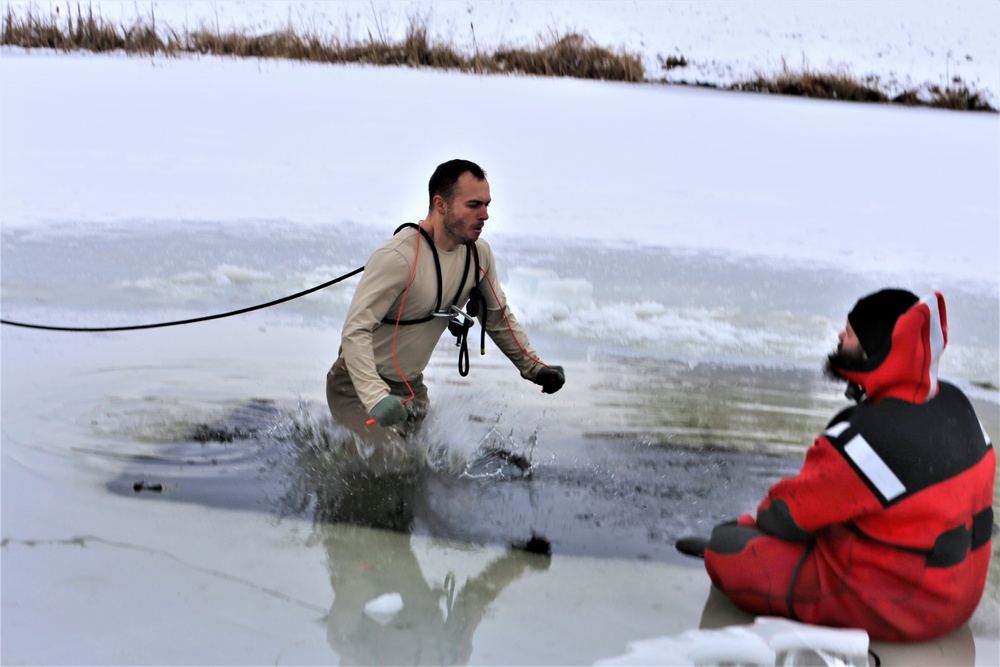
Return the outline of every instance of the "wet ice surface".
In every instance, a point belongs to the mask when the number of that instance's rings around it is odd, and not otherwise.
[[[769,482],[795,470],[800,456],[750,435],[768,430],[813,433],[837,395],[808,372],[645,364],[642,383],[624,382],[621,362],[577,360],[566,371],[580,382],[553,396],[542,397],[493,356],[475,359],[471,376],[461,381],[446,357],[429,370],[435,409],[420,442],[423,464],[390,474],[335,456],[345,434],[329,423],[313,367],[259,354],[266,349],[314,350],[328,337],[328,331],[259,320],[208,324],[199,329],[87,337],[67,359],[64,334],[4,331],[4,392],[5,413],[3,463],[37,471],[27,488],[4,488],[5,565],[32,576],[5,585],[5,594],[20,601],[19,619],[49,622],[33,586],[62,591],[63,605],[89,612],[75,619],[66,641],[119,624],[126,632],[124,662],[190,661],[191,651],[156,643],[202,626],[185,591],[201,586],[196,596],[213,616],[282,628],[282,637],[234,635],[251,655],[280,649],[287,662],[314,663],[332,651],[345,663],[470,662],[474,664],[584,664],[625,654],[631,640],[750,622],[750,617],[711,597],[701,562],[675,553],[672,541],[684,534],[705,534],[715,522],[753,508]],[[991,636],[996,607],[986,603],[970,628],[949,640],[947,655],[967,655],[975,636]],[[740,416],[717,421],[719,411],[693,409],[707,396],[722,397]],[[518,549],[534,534],[550,541],[551,557]],[[634,401],[653,384],[661,395],[687,394],[689,401]],[[233,656],[199,647],[200,660],[226,663]],[[47,568],[31,568],[23,559],[42,555]],[[66,557],[74,581],[63,581],[58,574]],[[62,499],[25,508],[24,498]],[[392,614],[386,596],[398,596],[403,607]],[[33,526],[48,505],[58,514]],[[82,652],[117,662],[95,646]],[[16,626],[8,626],[11,646],[17,648]],[[738,422],[746,437],[730,440]],[[306,391],[273,392],[281,384]],[[86,602],[87,590],[107,603]],[[41,655],[61,656],[56,644]]]

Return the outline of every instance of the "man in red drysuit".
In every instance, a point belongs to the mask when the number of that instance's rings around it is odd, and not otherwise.
[[[849,382],[848,395],[859,401],[833,418],[808,451],[800,472],[773,485],[755,513],[716,527],[704,551],[705,566],[712,582],[741,608],[752,613],[789,617],[806,623],[865,629],[874,640],[915,641],[943,636],[968,620],[980,601],[987,578],[993,527],[993,493],[996,462],[993,446],[967,398],[957,387],[937,379],[938,362],[948,334],[944,297],[935,291],[922,300],[906,290],[887,289],[862,298],[850,313],[836,353],[829,357],[826,371]]]

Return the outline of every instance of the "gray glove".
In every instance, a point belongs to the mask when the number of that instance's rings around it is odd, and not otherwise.
[[[402,398],[391,394],[384,398],[370,410],[370,414],[379,426],[385,427],[405,421],[409,414]]]
[[[542,393],[546,393],[551,394],[556,392],[562,387],[565,382],[565,375],[562,366],[553,366],[549,367],[544,367],[539,370],[533,381],[534,383],[542,386]]]

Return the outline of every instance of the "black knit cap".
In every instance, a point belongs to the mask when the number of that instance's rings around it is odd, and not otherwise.
[[[861,298],[848,315],[848,319],[865,353],[870,357],[879,354],[891,339],[892,332],[899,317],[920,300],[917,296],[907,290],[895,289],[885,289]]]

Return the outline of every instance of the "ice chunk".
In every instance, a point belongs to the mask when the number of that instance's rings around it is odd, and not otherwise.
[[[384,624],[389,622],[393,616],[403,609],[404,605],[401,595],[398,593],[387,593],[368,601],[365,605],[364,610],[367,615],[378,623]]]
[[[504,283],[503,288],[508,297],[510,307],[527,321],[548,321],[564,319],[573,313],[594,309],[593,286],[588,280],[579,278],[561,278],[553,270],[536,268],[516,267],[508,271],[508,280]]]
[[[805,624],[782,618],[762,617],[756,619],[753,627],[754,631],[766,639],[768,643],[774,650],[781,665],[815,664],[830,665],[868,665],[869,636],[863,629],[835,628]]]
[[[597,665],[635,665],[658,664],[683,665],[734,664],[747,665],[835,665],[849,667],[867,665],[869,641],[867,633],[862,630],[823,627],[805,624],[781,618],[759,617],[752,625],[730,626],[725,628],[687,631],[676,636],[631,642],[625,655],[599,661]]]
[[[776,653],[760,636],[750,631],[747,626],[732,626],[714,630],[690,630],[673,637],[663,637],[629,643],[627,653],[619,657],[597,661],[596,665],[719,665],[723,664],[772,666],[776,664]]]

